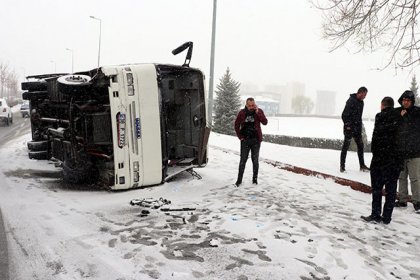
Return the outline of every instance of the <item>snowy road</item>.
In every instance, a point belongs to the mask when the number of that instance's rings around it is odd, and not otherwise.
[[[9,256],[8,255],[6,231],[5,232],[3,218],[0,208],[0,279],[7,280],[9,279],[8,272],[8,260]]]
[[[260,167],[260,182],[257,187],[247,182],[251,166],[248,164],[243,186],[236,188],[231,185],[237,172],[238,156],[215,149],[209,150],[210,161],[207,167],[197,170],[204,179],[198,180],[185,173],[170,183],[150,188],[123,192],[109,192],[95,189],[91,186],[73,186],[63,183],[57,170],[45,161],[26,160],[26,142],[30,139],[27,134],[0,146],[0,169],[3,173],[0,189],[0,204],[5,224],[9,248],[10,279],[31,279],[204,279],[420,279],[418,260],[420,256],[420,217],[410,209],[396,209],[393,222],[389,226],[368,224],[358,218],[369,213],[370,196],[326,180],[290,173],[263,163]],[[189,207],[197,210],[168,212],[128,205],[132,198],[168,198],[176,208]],[[264,144],[262,153],[276,154],[272,147]],[[300,152],[301,162],[310,157]]]

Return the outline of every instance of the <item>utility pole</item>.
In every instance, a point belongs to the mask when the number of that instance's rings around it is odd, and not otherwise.
[[[72,69],[71,73],[74,73],[74,53],[72,49],[66,48],[66,50],[71,52],[72,64]]]
[[[211,127],[212,125],[212,120],[213,100],[213,95],[214,73],[214,65],[215,47],[216,25],[216,16],[217,4],[217,0],[213,0],[213,11],[212,32],[211,46],[210,67],[209,87],[208,104],[208,120]]]
[[[49,62],[54,64],[54,73],[57,73],[56,68],[56,61],[52,60]]]
[[[102,20],[99,18],[92,16],[89,17],[91,18],[99,21],[99,39],[98,56],[98,63],[97,67],[99,68],[100,64],[100,60],[101,44],[101,24]]]

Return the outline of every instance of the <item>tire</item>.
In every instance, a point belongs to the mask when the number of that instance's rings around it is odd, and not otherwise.
[[[31,159],[44,160],[48,159],[48,152],[46,151],[29,151],[28,154],[29,158]]]
[[[85,92],[90,88],[91,84],[91,77],[86,75],[65,75],[63,76],[62,76],[57,79],[57,83],[58,91],[62,93],[63,94],[81,94]]]
[[[9,120],[11,125],[13,122],[13,114],[12,114]]]
[[[95,166],[91,162],[86,162],[83,164],[76,165],[73,161],[69,160],[65,160],[63,163],[63,178],[66,182],[76,184],[86,183],[88,184],[96,182],[98,178],[99,173]]]
[[[31,96],[30,92],[23,92],[22,95],[22,99],[25,100],[30,100],[30,96]]]
[[[48,141],[44,140],[45,141],[31,141],[27,142],[28,149],[31,151],[43,151],[48,150]]]
[[[40,91],[47,90],[47,82],[45,81],[27,81],[21,83],[21,88],[22,90],[35,91]]]
[[[10,126],[9,117],[8,118],[7,116],[5,121],[7,126]]]
[[[24,92],[22,95],[22,99],[27,100],[45,99],[49,97],[48,91],[34,91],[30,92]]]
[[[25,100],[29,100],[30,93],[28,92],[23,92],[22,95],[22,99]]]

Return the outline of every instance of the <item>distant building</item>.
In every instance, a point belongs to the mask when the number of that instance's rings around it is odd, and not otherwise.
[[[279,112],[279,105],[280,105],[278,101],[267,98],[260,97],[256,97],[256,100],[259,108],[261,108],[267,116],[273,116],[278,114]]]
[[[254,91],[255,87],[251,84],[247,84],[247,86],[241,89],[240,94],[243,98],[252,97],[257,98],[256,99],[258,105],[263,109],[265,113],[270,115],[281,114],[292,114],[293,112],[291,104],[292,104],[292,99],[296,96],[305,95],[305,84],[298,82],[291,82],[284,85],[270,85],[266,86],[264,91]],[[262,106],[266,107],[265,109]],[[258,96],[259,98],[255,97]]]
[[[244,97],[243,95],[242,100],[244,105],[248,97],[253,97],[255,100],[258,107],[262,109],[267,116],[273,116],[278,114],[279,112],[279,102],[275,100],[268,98],[264,96],[256,95],[251,95]]]
[[[270,93],[274,93],[272,94],[278,95],[280,93],[285,91],[286,87],[285,85],[274,84],[264,85],[264,91]],[[274,96],[273,98],[275,98]]]
[[[293,113],[292,106],[292,101],[294,97],[299,96],[304,96],[305,94],[305,84],[298,82],[289,82],[291,83],[287,83],[285,87],[285,92],[281,93],[280,104],[280,114],[291,114]]]
[[[316,99],[316,108],[315,113],[316,115],[331,116],[335,115],[336,99],[336,92],[332,91],[324,90],[318,90],[316,93],[317,98]]]

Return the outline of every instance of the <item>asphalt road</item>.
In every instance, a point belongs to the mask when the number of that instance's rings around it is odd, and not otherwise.
[[[22,118],[19,112],[15,112],[13,119],[13,123],[8,126],[4,123],[0,123],[0,145],[4,145],[7,141],[13,138],[21,135],[27,132],[30,128],[30,123],[29,118]],[[5,280],[9,280],[9,262],[8,255],[7,238],[0,204],[0,279]]]
[[[29,129],[30,131],[30,119],[28,118],[22,118],[20,112],[15,112],[13,116],[13,123],[11,123],[8,127],[5,122],[0,122],[0,145],[2,145],[9,140],[28,132]]]

